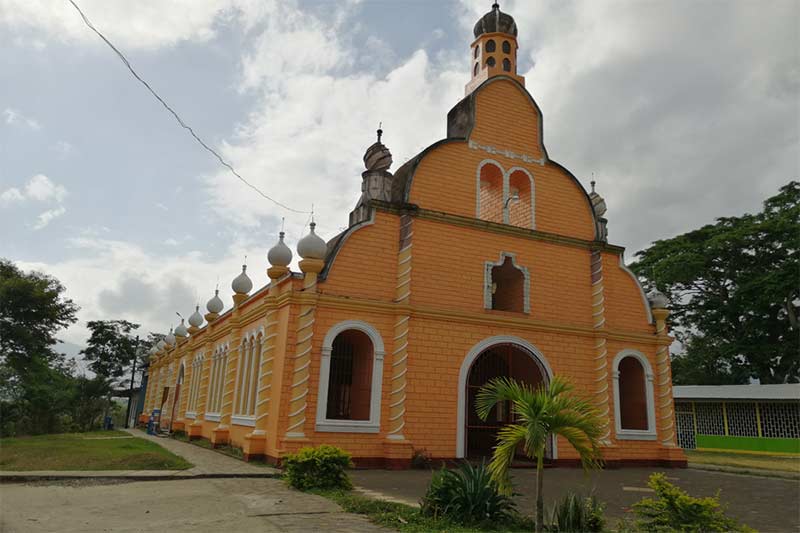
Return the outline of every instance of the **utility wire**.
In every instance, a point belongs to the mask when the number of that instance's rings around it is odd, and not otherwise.
[[[249,182],[237,172],[233,166],[224,159],[221,155],[202,140],[189,125],[186,124],[182,119],[156,92],[133,68],[124,54],[97,29],[73,0],[68,0],[78,12],[86,25],[104,41],[116,54],[135,78],[161,103],[166,110],[170,112],[183,129],[188,131],[197,142],[210,153],[237,178],[260,195],[278,206],[291,212],[305,214],[312,212],[292,208],[262,192],[259,188]]]

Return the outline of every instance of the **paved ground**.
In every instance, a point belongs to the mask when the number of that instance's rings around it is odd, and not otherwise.
[[[345,513],[335,504],[327,499],[290,490],[279,479],[201,479],[113,483],[100,483],[84,480],[68,482],[29,484],[0,484],[0,529],[3,533],[102,531],[127,532],[139,531],[246,532],[353,532],[360,533],[388,531],[369,523],[365,517]]]
[[[712,495],[720,488],[722,501],[728,504],[728,512],[746,524],[762,532],[800,531],[800,480],[781,479],[689,469],[672,469],[664,471],[670,480],[696,497]],[[608,505],[606,513],[611,528],[632,504],[651,493],[646,485],[647,478],[654,469],[625,468],[586,476],[581,469],[559,468],[545,470],[544,486],[546,507],[570,490],[587,494],[592,492]],[[352,473],[353,483],[362,490],[374,496],[382,494],[412,504],[418,502],[426,489],[431,477],[431,472],[415,470],[401,471],[359,470]],[[515,490],[523,495],[518,496],[519,509],[531,515],[535,504],[533,499],[535,469],[517,469],[514,474]]]

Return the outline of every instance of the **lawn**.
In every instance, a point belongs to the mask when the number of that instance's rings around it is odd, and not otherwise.
[[[38,436],[0,439],[0,470],[13,471],[54,470],[58,471],[71,470],[183,470],[193,466],[188,462],[156,444],[120,431],[100,431],[96,432],[46,435]]]
[[[800,456],[755,454],[747,453],[731,453],[711,451],[685,450],[686,455],[690,463],[743,468],[800,473]]]

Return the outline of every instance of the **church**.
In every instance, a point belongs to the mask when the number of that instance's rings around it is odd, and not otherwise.
[[[608,243],[605,200],[593,189],[588,192],[567,168],[550,159],[544,145],[542,113],[517,72],[518,31],[514,19],[495,4],[475,25],[464,97],[447,114],[447,135],[392,172],[392,154],[379,138],[365,153],[361,192],[346,229],[327,243],[315,233],[314,222],[293,253],[282,238],[267,252],[269,284],[255,291],[245,268],[232,282],[233,300],[229,310],[216,293],[202,316],[199,310],[151,349],[144,417],[159,416],[162,427],[242,449],[244,458],[275,462],[303,447],[330,444],[346,449],[360,467],[408,468],[415,453],[446,460],[490,457],[498,430],[511,421],[508,406],[497,405],[486,422],[478,418],[474,405],[477,389],[494,377],[505,376],[544,387],[556,374],[567,378],[599,408],[604,422],[603,455],[607,465],[686,466],[685,455],[677,446],[667,327],[667,299],[657,291],[646,296],[635,275],[625,267],[622,247]],[[548,459],[552,464],[577,465],[577,453],[559,438],[548,444]],[[299,273],[289,269],[295,252],[299,257]]]

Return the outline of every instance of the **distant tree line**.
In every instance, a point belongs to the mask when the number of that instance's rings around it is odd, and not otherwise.
[[[99,428],[104,416],[115,411],[111,399],[116,389],[128,388],[131,367],[135,357],[140,357],[139,368],[146,364],[146,352],[138,348],[134,332],[140,326],[123,320],[92,321],[87,324],[91,334],[85,349],[81,352],[95,376],[91,377],[79,373],[74,360],[70,360],[56,350],[56,333],[77,321],[78,306],[64,295],[65,287],[55,278],[36,272],[24,272],[8,260],[0,259],[0,436],[29,435],[58,432],[83,431]],[[155,336],[151,335],[140,345],[149,347]]]

